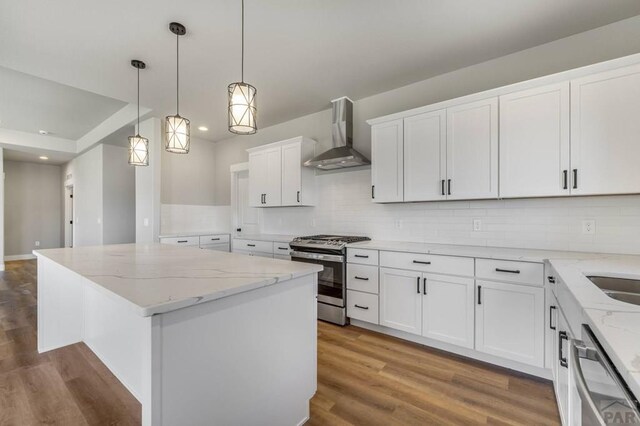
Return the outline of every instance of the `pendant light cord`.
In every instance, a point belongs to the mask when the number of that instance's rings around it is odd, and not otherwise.
[[[137,135],[139,135],[140,115],[140,69],[138,66],[137,71]]]
[[[176,59],[177,57],[176,64],[176,108],[177,114],[179,117],[179,34],[176,34]]]
[[[241,80],[244,84],[244,15],[245,17],[244,8],[244,0],[241,0],[242,8],[241,6],[242,21],[241,28],[242,26],[241,47]]]

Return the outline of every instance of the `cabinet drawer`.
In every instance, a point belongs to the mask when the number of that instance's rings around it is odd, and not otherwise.
[[[462,257],[409,253],[380,251],[380,265],[385,267],[434,273],[467,276],[474,276],[474,259]]]
[[[199,239],[198,235],[193,237],[179,237],[161,238],[160,241],[163,244],[170,244],[188,246],[199,246]]]
[[[347,250],[347,261],[350,263],[354,263],[372,265],[378,265],[378,250],[359,249],[349,248]]]
[[[373,294],[358,292],[359,291],[347,290],[347,316],[353,319],[359,320],[375,324],[379,324],[378,307],[378,296]]]
[[[199,237],[199,241],[200,245],[206,245],[217,244],[228,243],[230,238],[228,234],[221,234],[217,235],[204,235]]]
[[[289,243],[284,243],[274,242],[273,245],[273,251],[275,255],[289,256],[291,252],[291,247],[290,249]]]
[[[229,252],[229,245],[228,243],[225,243],[221,244],[208,244],[200,245],[200,248],[206,250],[220,251],[225,252]]]
[[[369,293],[378,294],[379,290],[378,283],[378,267],[371,265],[348,264],[347,267],[347,289],[360,291]]]
[[[267,241],[250,240],[238,239],[234,239],[234,250],[239,250],[253,252],[273,254],[273,242]]]
[[[476,259],[476,277],[484,279],[504,281],[540,286],[543,286],[543,282],[544,268],[543,264],[538,263],[511,261],[507,261],[488,259]]]

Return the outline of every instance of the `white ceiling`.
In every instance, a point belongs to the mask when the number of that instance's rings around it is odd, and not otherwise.
[[[48,151],[27,149],[19,151],[5,148],[3,151],[3,156],[4,160],[10,161],[31,162],[43,164],[61,165],[73,159],[74,154],[64,153],[56,151]],[[43,160],[39,158],[41,155],[47,156],[49,160]]]
[[[0,67],[0,127],[31,133],[37,133],[41,130],[47,130],[49,134],[68,139],[76,140],[85,134],[127,104],[124,102],[30,75],[5,68]]]
[[[455,0],[246,0],[246,58],[245,79],[258,88],[259,125],[263,127],[328,108],[330,99],[346,94],[356,100],[436,75],[551,41],[640,14],[640,0]],[[187,35],[181,39],[181,114],[191,119],[193,135],[214,140],[230,137],[226,130],[226,85],[239,79],[240,0],[118,0],[102,1],[0,0],[0,65],[125,102],[135,102],[135,70],[128,64],[132,58],[144,60],[149,66],[142,74],[142,104],[152,108],[157,116],[174,113],[175,91],[175,36],[168,31],[168,23],[175,20],[187,26]],[[205,135],[195,129],[204,124],[211,130]],[[48,105],[49,114],[59,111],[60,105]],[[82,131],[70,128],[57,130],[62,134]],[[27,121],[22,126],[40,126]]]

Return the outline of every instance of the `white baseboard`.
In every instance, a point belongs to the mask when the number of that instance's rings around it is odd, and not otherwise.
[[[4,261],[10,261],[25,260],[29,260],[36,259],[36,256],[32,254],[23,254],[21,255],[14,255],[6,256],[4,257]]]

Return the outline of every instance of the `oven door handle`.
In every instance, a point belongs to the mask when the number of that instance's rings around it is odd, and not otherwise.
[[[584,408],[585,404],[591,413],[598,421],[602,425],[606,425],[606,424],[593,399],[590,394],[580,363],[580,352],[586,353],[588,350],[594,351],[585,346],[582,341],[571,339],[570,338],[569,343],[570,348],[569,352],[577,390]]]
[[[344,260],[344,256],[336,255],[325,254],[304,252],[296,251],[292,251],[289,255],[293,258],[298,257],[296,258],[301,258],[315,260],[321,260],[325,261],[338,262],[342,263]]]

